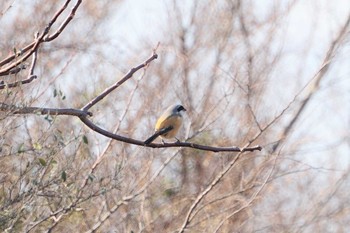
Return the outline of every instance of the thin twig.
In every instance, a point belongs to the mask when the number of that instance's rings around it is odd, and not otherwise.
[[[273,149],[272,153],[274,153],[279,147],[282,141],[284,141],[293,128],[296,123],[306,108],[306,107],[310,102],[317,90],[319,90],[320,82],[324,77],[333,61],[332,59],[335,53],[340,46],[347,34],[348,29],[350,25],[350,16],[349,14],[347,20],[344,24],[337,36],[333,41],[329,48],[321,66],[321,67],[311,80],[314,81],[312,87],[307,95],[301,102],[301,104],[298,110],[287,126],[284,130],[281,137],[282,139],[277,142]]]
[[[67,7],[71,0],[67,0],[59,10],[55,14],[51,19],[47,25],[44,30],[37,39],[14,54],[9,56],[1,61],[0,62],[0,67],[1,67],[13,61],[14,59],[23,55],[24,56],[4,68],[0,70],[0,76],[8,75],[11,70],[16,67],[24,61],[34,53],[42,42],[48,42],[53,40],[59,36],[68,24],[73,18],[79,6],[82,2],[82,0],[77,0],[71,11],[70,15],[66,18],[58,29],[52,35],[48,35],[49,32],[52,26]]]
[[[275,170],[277,162],[277,158],[278,158],[280,154],[278,153],[275,157],[273,163],[273,165],[268,174],[256,192],[252,194],[249,201],[243,206],[236,210],[232,213],[224,218],[217,227],[215,231],[213,232],[217,233],[224,223],[226,221],[234,216],[241,211],[251,206],[253,202],[257,199],[257,197],[262,191],[265,188],[269,181],[272,176],[272,175]]]
[[[210,185],[208,185],[206,189],[199,194],[196,199],[192,204],[187,213],[184,221],[178,232],[183,233],[193,218],[193,213],[199,204],[203,199],[220,181],[227,173],[229,171],[233,168],[237,161],[240,157],[242,153],[239,153],[215,178]],[[324,75],[328,69],[331,62],[331,59],[336,49],[340,42],[344,37],[346,30],[350,24],[350,14],[349,17],[344,25],[337,38],[333,42],[320,69],[312,80],[316,79],[315,86],[318,87],[321,79]],[[314,88],[304,100],[304,101],[295,117],[291,121],[289,126],[285,129],[283,139],[290,131],[290,130],[295,123],[303,109],[314,93],[315,89]],[[268,128],[277,120],[275,119],[268,124],[258,133],[250,141],[247,146],[248,146],[258,138]],[[279,141],[274,148],[275,152],[280,143]],[[291,103],[283,110],[281,114],[289,107]]]
[[[123,78],[110,87],[105,90],[99,95],[92,100],[86,105],[82,108],[83,111],[87,111],[88,110],[114,90],[120,86],[126,81],[132,77],[134,73],[143,68],[147,66],[154,60],[158,58],[158,56],[154,50],[152,54],[145,62],[144,62],[136,67],[132,68]]]
[[[230,170],[234,167],[236,163],[243,153],[243,151],[242,151],[232,159],[229,163],[215,178],[207,187],[206,189],[205,189],[200,193],[192,204],[187,213],[184,221],[181,227],[178,232],[183,233],[190,222],[194,216],[193,212],[206,195],[215,187]],[[244,148],[247,148],[262,135],[262,132],[258,132],[246,145]],[[262,147],[256,146],[260,149]]]
[[[111,147],[112,143],[115,140],[111,139],[110,139],[102,152],[97,158],[93,165],[91,167],[88,174],[85,179],[80,188],[79,192],[77,196],[78,198],[76,199],[80,199],[82,195],[84,189],[88,183],[89,179],[90,176],[93,175],[97,167],[101,162],[106,154],[107,150]],[[135,87],[132,92],[131,91],[128,101],[129,102],[125,105],[127,106],[124,110],[123,115],[122,113],[118,122],[113,131],[114,134],[117,133],[120,127],[122,121],[125,117],[128,110],[131,104],[131,102],[139,86],[139,83],[145,75],[147,69],[144,69],[143,73],[140,78],[140,79],[137,80],[137,83]]]
[[[116,212],[119,208],[121,206],[126,204],[143,193],[155,180],[164,169],[178,154],[180,150],[181,149],[179,149],[164,162],[160,167],[153,175],[147,183],[142,186],[139,190],[127,196],[125,196],[107,212],[103,215],[102,214],[101,220],[100,220],[90,229],[85,233],[92,233],[99,229],[107,219],[109,219],[112,214]]]
[[[73,6],[70,13],[62,23],[59,27],[52,35],[48,35],[44,38],[44,42],[48,42],[53,40],[57,38],[62,32],[69,23],[74,17],[79,6],[82,2],[82,0],[77,0],[76,4]],[[56,21],[56,20],[66,8],[68,5],[70,1],[71,0],[67,0],[67,1],[63,7],[56,13],[54,17],[56,19],[52,22]]]

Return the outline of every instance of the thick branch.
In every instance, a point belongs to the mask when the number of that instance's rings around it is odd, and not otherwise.
[[[197,144],[193,143],[185,142],[180,142],[159,144],[153,143],[146,145],[143,141],[130,138],[115,134],[103,129],[96,125],[84,116],[79,117],[83,123],[91,129],[96,132],[105,136],[113,139],[131,144],[148,147],[156,148],[179,147],[185,147],[197,149],[206,151],[219,152],[245,152],[259,150],[259,152],[262,148],[261,146],[247,147],[242,148],[236,147],[216,147]]]
[[[67,108],[62,109],[56,108],[50,108],[30,107],[18,107],[13,105],[9,105],[4,103],[0,103],[0,110],[3,111],[9,112],[13,114],[31,114],[52,115],[67,115],[80,117],[83,116],[92,116],[92,112],[86,112],[79,109]]]
[[[169,147],[187,147],[202,150],[216,152],[248,152],[257,151],[255,150],[261,151],[262,149],[262,147],[258,145],[253,147],[240,148],[238,147],[219,147],[209,146],[198,144],[187,142],[182,142],[178,141],[174,143],[157,144],[153,143],[152,143],[146,146],[154,148]]]

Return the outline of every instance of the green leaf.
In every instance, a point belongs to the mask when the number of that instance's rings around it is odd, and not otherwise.
[[[101,188],[100,192],[101,194],[105,194],[107,190],[106,189],[104,186],[103,188]]]
[[[88,177],[88,179],[92,182],[94,179],[95,178],[93,174],[89,174]]]
[[[53,121],[51,116],[49,115],[47,115],[43,118],[47,121],[49,121],[47,122],[51,124],[52,122]]]
[[[39,161],[42,166],[46,166],[47,164],[45,160],[43,158],[39,158]]]
[[[84,136],[83,134],[83,142],[86,144],[88,144],[88,139],[85,134]]]
[[[33,144],[33,148],[36,150],[41,150],[42,148],[41,144],[37,142]]]
[[[174,195],[175,194],[177,193],[172,189],[170,187],[168,190],[167,188],[164,192],[164,194],[168,197],[170,197]]]
[[[65,171],[63,171],[61,175],[62,180],[65,182],[67,178],[67,175]]]
[[[17,151],[19,153],[23,153],[25,151],[23,142],[19,147]]]
[[[57,95],[57,89],[54,89],[54,91],[53,96],[56,97]]]

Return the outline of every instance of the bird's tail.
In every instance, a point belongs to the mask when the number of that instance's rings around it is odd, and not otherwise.
[[[168,126],[170,127],[167,127],[157,131],[150,137],[144,141],[144,144],[147,145],[153,142],[158,136],[163,135],[167,133],[173,129],[173,126]]]
[[[145,139],[144,144],[148,145],[149,144],[153,142],[160,134],[159,135],[159,131],[158,131],[150,137],[146,140]]]

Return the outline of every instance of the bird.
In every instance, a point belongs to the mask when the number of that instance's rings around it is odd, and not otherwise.
[[[182,111],[186,111],[186,110],[182,105],[178,104],[176,105],[172,105],[165,110],[164,112],[158,119],[155,126],[155,133],[150,137],[146,140],[144,142],[145,146],[151,143],[159,136],[162,138],[162,142],[164,143],[163,139],[168,139],[175,138],[179,141],[176,137],[176,135],[178,132],[182,124],[183,119],[182,115]]]

